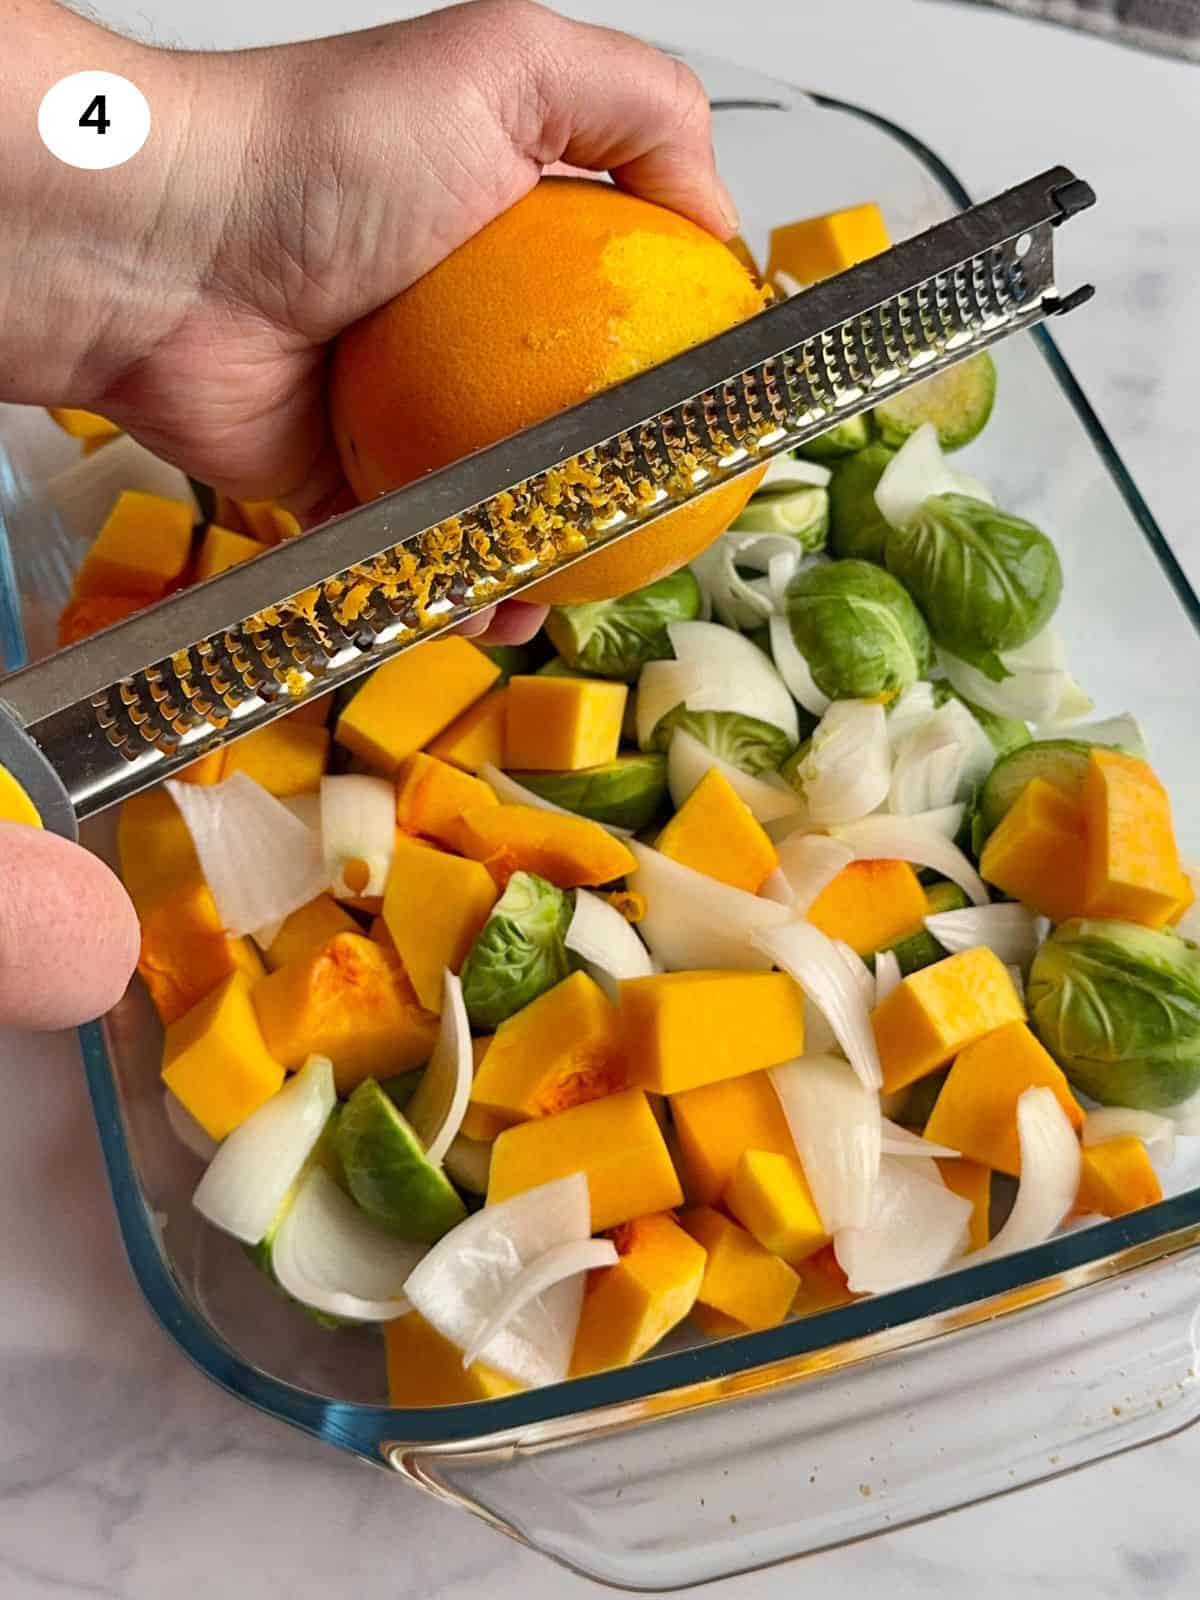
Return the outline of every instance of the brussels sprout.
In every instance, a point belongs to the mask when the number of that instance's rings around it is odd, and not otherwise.
[[[990,740],[998,759],[1030,743],[1032,736],[1026,723],[982,708],[962,695],[947,681],[939,680],[933,684],[935,705],[940,706],[953,699],[965,706]]]
[[[681,730],[692,735],[716,755],[750,775],[756,776],[777,771],[793,752],[792,742],[785,732],[771,724],[738,712],[720,711],[690,711],[679,705],[659,721],[652,736],[654,748],[666,752],[674,731]]]
[[[794,641],[807,662],[817,687],[830,698],[892,701],[928,672],[933,657],[928,630],[917,608],[901,584],[881,568],[862,560],[841,560],[798,573],[787,589],[787,613]]]
[[[883,554],[887,568],[906,587],[923,612],[934,640],[948,651],[1000,680],[1007,674],[995,653],[1025,644],[1048,624],[1058,604],[1063,579],[1054,544],[1034,525],[960,493],[926,498],[913,520],[888,532]]]
[[[373,1223],[396,1237],[424,1243],[434,1243],[466,1216],[464,1203],[440,1166],[430,1164],[419,1136],[373,1078],[367,1078],[353,1091],[340,1117],[335,1134],[335,1144],[352,1198]]]
[[[1027,995],[1030,1023],[1040,1040],[1061,1065],[1073,1087],[1102,1104],[1154,1110],[1188,1099],[1200,1088],[1200,948],[1169,930],[1156,930],[1117,920],[1073,919],[1056,929],[1038,951],[1031,967]]]
[[[825,546],[829,525],[829,498],[826,489],[808,483],[780,478],[765,485],[755,493],[729,531],[739,532],[779,533],[794,538],[798,549],[807,554],[822,550]]]
[[[513,675],[528,675],[538,671],[547,654],[547,643],[540,634],[524,645],[498,645],[481,647],[483,651],[501,670],[501,674],[496,686],[504,686]]]
[[[424,1066],[397,1075],[382,1081],[380,1086],[383,1092],[392,1102],[398,1110],[403,1111],[413,1096],[424,1074]]]
[[[985,349],[874,407],[873,416],[881,441],[897,448],[924,423],[932,422],[937,431],[939,445],[944,452],[954,451],[972,441],[986,425],[993,407],[996,384],[996,368],[991,354]]]
[[[473,1031],[487,1033],[569,975],[571,967],[564,940],[572,915],[571,901],[563,891],[535,874],[517,871],[512,877],[469,951],[461,973],[464,1001]]]
[[[1073,799],[1080,797],[1092,745],[1084,741],[1063,739],[1031,742],[1000,758],[982,785],[978,800],[976,838],[982,844],[1015,803],[1026,786],[1033,778],[1041,778]]]
[[[242,1244],[243,1252],[281,1298],[288,1301],[320,1327],[330,1332],[353,1325],[347,1320],[319,1310],[295,1299],[280,1287],[273,1266],[273,1249],[276,1235],[302,1179],[313,1165],[320,1165],[344,1190],[347,1186],[335,1146],[335,1135],[344,1106],[340,1101],[335,1105],[300,1177],[288,1192],[262,1240],[253,1245]],[[388,1082],[395,1083],[420,1077],[422,1068]]]
[[[875,487],[896,452],[876,442],[835,466],[828,490],[830,510],[829,547],[836,557],[870,560],[882,565],[884,548],[889,526],[879,511],[874,498]]]
[[[871,423],[868,415],[864,413],[843,420],[816,437],[799,446],[794,454],[803,459],[822,462],[850,455],[868,445],[871,437]]]
[[[605,824],[637,830],[649,824],[659,813],[667,793],[667,766],[665,754],[651,753],[627,754],[601,766],[566,772],[514,772],[512,776],[535,794],[570,811]]]
[[[633,682],[647,661],[669,658],[672,653],[666,626],[671,622],[696,620],[701,610],[701,590],[693,574],[685,568],[625,596],[607,600],[552,608],[544,629],[568,666],[589,675]]]
[[[543,676],[577,678],[588,676],[585,672],[573,670],[560,655],[555,655],[536,669],[536,675]]]

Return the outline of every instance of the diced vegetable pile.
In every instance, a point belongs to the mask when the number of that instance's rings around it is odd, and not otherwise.
[[[277,1288],[326,1323],[382,1323],[393,1403],[424,1406],[494,1396],[639,1360],[684,1321],[714,1338],[760,1329],[1032,1245],[1083,1219],[1120,1216],[1162,1198],[1155,1163],[1171,1159],[1175,1132],[1200,1133],[1200,923],[1165,793],[1131,715],[1094,722],[1053,624],[1063,579],[1053,541],[947,459],[987,423],[996,377],[984,353],[778,463],[736,524],[689,568],[620,599],[556,609],[532,646],[484,650],[457,636],[429,642],[379,668],[353,695],[316,700],[122,809],[121,868],[143,925],[142,976],[165,1025],[162,1071],[171,1123],[207,1165],[194,1204],[247,1248]]]

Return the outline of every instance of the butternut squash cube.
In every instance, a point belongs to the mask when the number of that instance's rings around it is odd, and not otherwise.
[[[828,1243],[805,1259],[797,1269],[801,1280],[801,1288],[792,1306],[792,1315],[814,1315],[832,1308],[853,1302],[858,1297],[849,1290],[848,1280],[837,1259],[833,1244]]]
[[[619,985],[620,1005],[625,1025],[631,1079],[642,1086],[669,1095],[778,1064],[804,1052],[803,992],[787,974],[715,970],[671,973],[624,981]]]
[[[596,983],[585,972],[576,972],[500,1023],[479,1066],[472,1090],[471,1103],[510,1122],[553,1114],[626,1087],[624,1043],[619,1014]]]
[[[1087,845],[1084,814],[1079,804],[1044,779],[1036,778],[1027,783],[1018,798],[986,841],[980,860],[980,875],[1031,909],[1057,923],[1081,914],[1085,892]]]
[[[511,1126],[514,1119],[478,1104],[473,1099],[468,1105],[460,1131],[464,1137],[477,1143],[492,1143],[497,1135],[506,1127]],[[476,1078],[488,1050],[492,1044],[494,1036],[472,1038],[473,1069]]]
[[[1087,834],[1083,916],[1118,918],[1157,928],[1177,919],[1192,901],[1192,891],[1178,854],[1167,791],[1146,762],[1113,749],[1091,749],[1081,797]]]
[[[229,937],[224,929],[211,894],[204,882],[194,880],[168,897],[155,902],[141,918],[141,941],[138,970],[165,1025],[174,1022],[236,970],[241,970],[252,983],[263,975],[264,968],[250,940]]]
[[[330,736],[325,728],[298,722],[288,715],[245,737],[226,747],[224,777],[240,771],[270,793],[280,798],[318,791],[328,761]]]
[[[502,768],[505,761],[505,736],[507,712],[507,690],[503,687],[492,690],[457,718],[427,746],[428,754],[475,775],[486,765]]]
[[[671,1216],[660,1214],[638,1218],[613,1231],[613,1240],[620,1256],[617,1263],[589,1274],[573,1352],[571,1376],[580,1376],[633,1363],[649,1351],[689,1314],[696,1300],[705,1269],[706,1252]]]
[[[403,760],[439,734],[492,686],[501,668],[465,638],[454,636],[428,641],[382,665],[367,680],[337,720],[335,740],[380,773],[392,775]]]
[[[321,894],[286,918],[274,939],[264,953],[267,967],[273,971],[292,962],[305,959],[324,946],[338,933],[360,933],[359,925],[353,917],[328,894]]]
[[[203,886],[204,879],[188,828],[168,790],[157,788],[134,795],[122,805],[117,822],[117,842],[120,876],[138,915],[143,922],[154,905],[192,886]]]
[[[578,1171],[584,1172],[589,1182],[592,1232],[599,1232],[649,1213],[672,1209],[682,1201],[681,1189],[661,1130],[643,1091],[630,1090],[515,1125],[500,1133],[494,1143],[487,1199],[489,1204]]]
[[[109,440],[122,432],[117,424],[98,414],[78,408],[48,407],[48,413],[58,426],[69,435],[84,440]]]
[[[392,862],[383,900],[382,916],[396,951],[423,1007],[436,1014],[441,1013],[444,970],[457,973],[498,897],[495,883],[485,867],[475,861],[468,861],[401,834],[395,840]]]
[[[215,1140],[222,1140],[283,1086],[284,1069],[266,1047],[252,1004],[249,984],[241,972],[233,972],[204,999],[167,1027],[164,1038],[161,1077],[166,1086]]]
[[[748,1231],[710,1207],[697,1207],[681,1214],[680,1225],[707,1251],[707,1260],[693,1319],[713,1336],[725,1336],[777,1326],[787,1316],[802,1281],[792,1267],[758,1243]]]
[[[743,1151],[724,1194],[725,1208],[766,1248],[795,1268],[829,1242],[799,1159],[794,1154],[748,1149]]]
[[[862,860],[849,863],[818,895],[807,912],[807,920],[831,938],[842,940],[864,958],[921,929],[928,908],[923,887],[913,867],[905,861]]]
[[[289,720],[295,725],[302,725],[326,727],[336,697],[332,691],[319,695],[311,696],[300,701],[287,715]]]
[[[298,518],[274,501],[227,500],[222,496],[218,496],[218,520],[247,533],[266,546],[272,546],[299,535],[302,530]]]
[[[518,1392],[522,1386],[480,1361],[463,1370],[463,1350],[446,1339],[414,1310],[383,1326],[390,1404],[399,1407],[445,1406],[496,1398]]]
[[[211,523],[205,532],[198,549],[195,566],[195,579],[200,582],[264,552],[264,544],[243,534]]]
[[[268,1050],[289,1069],[298,1068],[311,1053],[330,1057],[338,1093],[344,1097],[367,1076],[382,1080],[423,1064],[430,1057],[437,1032],[436,1018],[420,1007],[401,966],[380,946],[360,934],[342,933],[308,956],[288,963],[265,977],[253,990],[253,1003]]]
[[[211,751],[193,761],[190,765],[175,775],[176,781],[202,786],[210,786],[223,780],[226,752],[222,747]]]
[[[1006,967],[988,947],[977,947],[953,955],[907,976],[873,1012],[871,1019],[883,1071],[883,1091],[887,1094],[904,1087],[940,1067],[978,1039],[1009,1022],[1023,1022],[1025,1010]]]
[[[989,1168],[1020,1176],[1020,1155],[1017,1125],[1017,1104],[1022,1093],[1030,1087],[1049,1087],[1077,1131],[1082,1125],[1082,1114],[1061,1069],[1023,1022],[1009,1022],[968,1045],[958,1055],[942,1087],[925,1128],[925,1137]]]
[[[658,837],[656,848],[670,859],[724,883],[756,895],[778,863],[777,852],[766,831],[720,770],[714,767],[708,771]]]
[[[503,888],[515,871],[533,872],[562,888],[601,885],[635,870],[635,859],[624,843],[591,819],[554,813],[524,805],[496,804],[471,809],[446,831],[452,836],[452,846],[462,855],[484,863],[498,885]]]
[[[75,597],[69,600],[59,617],[57,631],[57,643],[60,649],[90,636],[145,608],[150,602],[143,596],[96,595],[85,598]]]
[[[1130,1134],[1116,1137],[1085,1148],[1081,1151],[1081,1177],[1076,1209],[1078,1213],[1119,1217],[1159,1201],[1163,1198],[1161,1184],[1142,1142],[1137,1136]]]
[[[415,752],[402,763],[397,773],[397,821],[400,827],[410,833],[420,834],[447,845],[463,812],[498,804],[496,796],[488,784],[444,760],[424,752]]]
[[[158,600],[182,577],[191,553],[193,507],[189,503],[129,489],[121,493],[76,574],[73,593],[79,597],[102,595],[139,596],[148,601]]]
[[[991,1171],[986,1165],[965,1158],[959,1159],[939,1158],[936,1163],[945,1186],[953,1192],[971,1202],[972,1210],[969,1222],[969,1250],[980,1249],[989,1242],[991,1235]]]
[[[770,281],[781,269],[802,285],[809,285],[837,274],[862,261],[886,251],[890,246],[890,239],[879,207],[873,201],[774,228],[771,233],[766,277]]]
[[[573,771],[611,762],[617,755],[628,690],[626,685],[602,680],[535,675],[511,677],[507,688],[505,754],[505,767],[533,771]]]
[[[669,1101],[674,1128],[679,1142],[683,1181],[687,1198],[692,1205],[714,1205],[720,1200],[744,1150],[770,1151],[783,1156],[795,1155],[795,1146],[776,1093],[765,1070],[729,1078],[671,1095]]]

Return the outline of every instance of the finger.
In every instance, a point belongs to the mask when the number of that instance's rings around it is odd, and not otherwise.
[[[525,643],[532,639],[544,622],[548,613],[548,607],[515,599],[501,603],[495,610],[494,616],[485,632],[478,636],[480,643],[488,645],[517,645]]]
[[[0,1022],[17,1027],[44,1029],[70,1027],[103,1014],[121,997],[133,973],[139,951],[139,930],[134,910],[115,875],[98,858],[52,833],[0,822]]]
[[[480,638],[488,633],[496,614],[496,607],[491,607],[471,617],[459,625],[454,631],[466,638],[471,639]]]

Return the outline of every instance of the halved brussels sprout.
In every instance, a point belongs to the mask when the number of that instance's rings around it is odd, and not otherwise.
[[[875,502],[874,491],[885,469],[896,453],[883,444],[875,443],[836,465],[828,490],[830,510],[829,547],[837,558],[870,560],[882,566],[889,525],[883,518]]]
[[[681,704],[661,719],[654,728],[653,741],[655,750],[666,751],[675,730],[688,732],[715,754],[749,775],[757,776],[778,771],[793,752],[792,742],[785,732],[771,724],[738,712],[718,711],[690,711]],[[802,723],[806,713],[799,712]],[[810,725],[815,725],[815,719],[809,718]]]
[[[731,531],[783,534],[795,539],[797,548],[806,555],[824,549],[829,527],[829,497],[826,489],[801,481],[789,481],[782,477],[766,484],[756,492],[732,525]]]
[[[537,672],[547,656],[547,642],[539,635],[526,644],[482,646],[483,652],[502,670],[496,686],[504,686],[513,675],[527,675]]]
[[[573,812],[599,822],[636,831],[648,825],[659,813],[667,794],[667,763],[665,755],[652,752],[621,756],[601,766],[565,772],[513,772],[512,777],[540,797]]]
[[[931,639],[923,618],[903,585],[880,567],[862,560],[841,560],[797,574],[787,589],[787,613],[795,644],[807,662],[816,686],[831,699],[866,699],[889,703],[929,672],[932,660]]]
[[[902,976],[906,976],[945,958],[949,954],[932,933],[923,926],[918,930],[905,936],[887,947],[897,958]],[[940,879],[925,888],[926,914],[930,916],[966,908],[971,902],[959,885]]]
[[[862,413],[836,424],[821,434],[798,447],[795,454],[803,459],[822,462],[844,457],[862,449],[869,443],[871,436],[871,425],[868,413]]]
[[[686,567],[620,598],[552,608],[544,629],[568,667],[588,675],[633,682],[648,661],[668,658],[673,654],[666,627],[673,622],[695,620],[701,611],[701,590],[694,576]]]
[[[995,397],[996,369],[991,353],[984,349],[875,407],[872,414],[881,439],[890,446],[898,447],[924,423],[932,422],[936,429],[941,450],[949,452],[968,444],[980,433],[990,417]]]
[[[473,1031],[487,1033],[569,975],[571,966],[564,938],[572,916],[572,901],[564,891],[533,873],[515,872],[467,954],[461,973],[464,1001]]]

